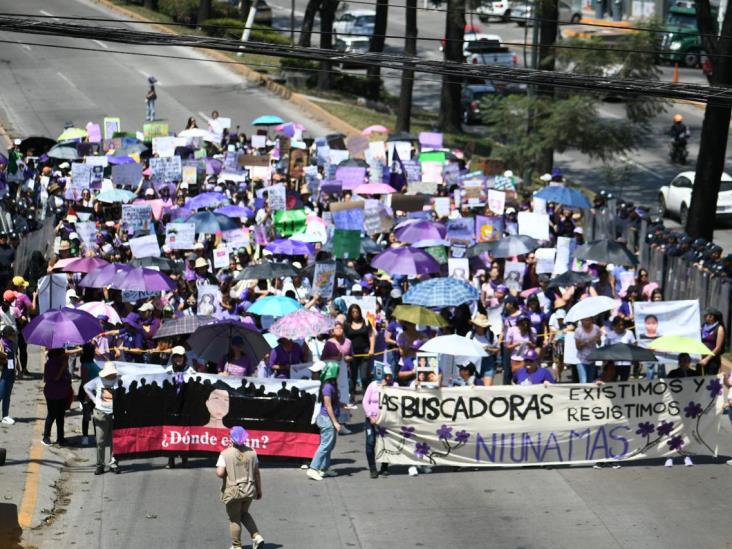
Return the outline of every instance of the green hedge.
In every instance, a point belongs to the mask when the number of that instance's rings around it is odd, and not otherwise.
[[[208,35],[212,36],[225,38],[240,39],[245,26],[245,22],[239,19],[233,18],[219,18],[215,19],[210,19],[205,21],[202,28]],[[290,41],[288,37],[280,33],[268,26],[256,24],[251,29],[250,40],[256,42],[263,42],[272,44],[289,45]]]
[[[161,13],[170,17],[177,22],[189,24],[195,24],[199,7],[199,0],[158,0],[158,11]]]

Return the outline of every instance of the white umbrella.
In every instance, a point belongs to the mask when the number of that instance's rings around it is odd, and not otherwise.
[[[445,335],[432,338],[420,347],[420,351],[428,352],[459,357],[472,357],[479,358],[488,356],[482,345],[476,340],[457,335]]]
[[[199,128],[191,128],[181,131],[178,135],[178,137],[191,138],[203,138],[211,136],[211,133],[207,130]]]
[[[582,319],[593,317],[616,308],[617,304],[616,300],[605,296],[588,297],[580,301],[571,308],[568,312],[565,319],[565,323],[570,322],[576,322]]]

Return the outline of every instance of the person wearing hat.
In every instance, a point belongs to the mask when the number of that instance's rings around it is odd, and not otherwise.
[[[497,354],[499,350],[497,343],[497,339],[491,329],[489,319],[483,314],[478,312],[471,320],[472,328],[466,335],[467,338],[472,339],[479,343],[489,355],[481,359],[480,370],[477,374],[484,384],[488,386],[492,385],[497,367]]]
[[[701,339],[705,346],[710,350],[712,354],[702,357],[698,364],[702,371],[703,375],[718,375],[721,364],[721,356],[724,350],[726,335],[722,313],[717,309],[710,307],[705,310],[704,315],[704,322],[701,328]]]
[[[513,373],[512,380],[513,384],[518,385],[530,385],[543,384],[545,385],[557,383],[556,382],[550,370],[539,366],[539,357],[535,350],[530,349],[523,355],[523,367],[519,368]]]
[[[379,474],[376,467],[375,452],[377,421],[379,414],[379,400],[381,387],[394,385],[394,377],[392,368],[388,365],[383,365],[383,379],[376,379],[369,384],[363,396],[362,405],[365,415],[364,430],[366,437],[366,457],[370,472],[370,478],[374,479],[378,478]],[[388,474],[388,463],[382,463],[381,470],[381,474]]]
[[[320,444],[314,455],[307,473],[308,478],[318,481],[330,476],[336,476],[335,472],[329,470],[331,459],[331,453],[335,446],[337,435],[341,430],[341,425],[338,420],[340,404],[339,394],[337,381],[340,367],[337,362],[327,362],[321,373],[321,385],[318,400],[321,404],[321,408],[316,420],[316,424],[320,430]]]
[[[122,319],[123,327],[118,331],[119,339],[119,343],[118,352],[121,353],[122,360],[130,362],[141,362],[142,358],[142,351],[144,347],[144,338],[139,321],[139,314],[132,312]]]
[[[113,404],[114,394],[118,373],[113,362],[106,362],[97,377],[85,384],[84,389],[90,399],[94,404],[93,416],[94,420],[96,441],[96,466],[95,475],[102,475],[105,471],[105,448],[109,448],[110,459],[109,464],[111,471],[118,474],[120,470],[113,453],[112,438],[113,414]]]
[[[276,346],[272,349],[268,363],[269,369],[275,377],[284,378],[290,378],[290,365],[306,362],[304,349],[297,343],[286,337],[280,337]]]
[[[10,290],[5,290],[3,293],[3,298],[0,304],[0,327],[5,326],[9,326],[17,331],[18,327],[17,323],[18,311],[14,304],[16,297],[15,291]]]
[[[194,262],[195,277],[196,285],[217,285],[218,282],[213,274],[209,270],[209,263],[204,257],[197,257]]]
[[[4,291],[7,287],[13,275],[13,265],[16,256],[14,248],[8,243],[8,234],[4,232],[0,232],[0,290]]]
[[[221,501],[225,504],[228,517],[232,548],[241,548],[242,524],[252,538],[252,549],[258,549],[264,544],[264,539],[249,511],[252,501],[262,499],[262,484],[256,452],[246,444],[250,438],[248,433],[242,426],[236,426],[231,429],[229,436],[232,445],[220,453],[216,465],[216,476],[222,479],[221,496]]]
[[[0,391],[1,413],[2,423],[11,425],[16,422],[10,415],[10,402],[12,390],[15,381],[16,371],[15,355],[14,348],[15,330],[9,326],[2,326],[0,329]]]
[[[177,393],[179,394],[185,382],[185,373],[195,373],[195,370],[188,365],[186,351],[183,346],[177,345],[170,350],[170,361],[164,372],[173,375],[173,382],[177,389]],[[175,469],[175,455],[168,456],[168,462],[165,469]],[[184,468],[188,462],[187,456],[181,455],[181,464]],[[176,410],[171,413],[179,413]]]
[[[66,291],[66,307],[74,308],[78,307],[81,303],[80,298],[75,289],[71,288]]]

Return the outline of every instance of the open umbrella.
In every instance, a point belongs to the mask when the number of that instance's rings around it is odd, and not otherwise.
[[[422,220],[411,222],[395,229],[395,235],[401,242],[412,243],[425,240],[440,240],[445,238],[447,230],[443,224],[431,221]]]
[[[394,310],[393,315],[396,319],[409,322],[418,325],[437,327],[442,327],[448,325],[447,321],[440,315],[426,308],[415,305],[398,305]]]
[[[262,335],[254,328],[246,324],[233,320],[226,320],[199,326],[188,339],[188,344],[193,352],[205,361],[217,362],[229,352],[231,339],[238,335],[243,341],[243,351],[252,364],[257,364],[265,354],[269,353],[271,349]]]
[[[58,144],[54,146],[47,152],[47,157],[60,160],[74,160],[80,158],[79,154],[76,147],[76,143],[66,143],[62,144]]]
[[[57,139],[58,142],[76,139],[83,139],[88,135],[86,130],[79,128],[70,127],[64,130],[64,131]]]
[[[372,259],[371,264],[372,266],[389,274],[410,275],[420,275],[440,272],[440,264],[430,255],[421,249],[408,246],[397,248],[389,248],[382,252]]]
[[[548,202],[554,202],[568,207],[590,209],[592,205],[586,196],[579,191],[568,187],[560,186],[548,186],[533,195]]]
[[[290,138],[294,137],[297,131],[304,131],[305,127],[301,124],[292,122],[280,124],[275,127],[275,131]]]
[[[379,133],[388,134],[390,130],[382,125],[372,125],[362,130],[362,135],[367,137],[374,133]]]
[[[420,347],[420,351],[452,356],[483,357],[488,356],[481,343],[474,339],[461,336],[454,334],[448,335],[438,336],[431,339],[426,342]]]
[[[648,347],[653,350],[672,353],[685,353],[697,355],[709,355],[713,354],[701,341],[689,337],[677,335],[666,335],[650,342]]]
[[[341,278],[355,280],[360,280],[360,276],[358,272],[344,264],[342,260],[338,259],[336,261],[336,269],[335,274],[336,278]],[[301,272],[303,276],[306,276],[311,279],[314,275],[316,263],[312,263],[303,268]]]
[[[265,250],[269,251],[275,254],[293,256],[305,255],[308,256],[313,254],[313,249],[311,245],[307,243],[290,239],[279,239],[272,242],[265,247]]]
[[[31,150],[33,151],[35,156],[39,156],[49,151],[57,142],[47,137],[39,136],[32,136],[22,140],[18,148],[24,155]]]
[[[81,258],[76,258],[72,261],[65,264],[60,270],[64,272],[77,273],[88,273],[106,266],[110,264],[106,261],[97,257],[85,257]]]
[[[582,319],[594,317],[598,315],[616,308],[618,304],[614,299],[604,296],[596,296],[583,299],[570,308],[566,315],[565,322],[576,322]]]
[[[116,310],[110,305],[102,301],[93,301],[81,304],[76,308],[86,312],[92,315],[96,318],[102,315],[106,316],[111,324],[120,324],[121,320]]]
[[[651,351],[645,348],[630,344],[622,343],[615,343],[594,349],[587,357],[587,361],[607,361],[605,360],[623,361],[654,362],[658,360],[655,354]]]
[[[97,270],[92,271],[83,278],[79,284],[80,287],[103,288],[109,286],[115,278],[118,272],[128,272],[134,268],[130,264],[113,263],[105,266]]]
[[[363,183],[354,188],[353,192],[360,195],[371,195],[392,194],[397,192],[396,189],[385,183]]]
[[[192,210],[222,206],[228,204],[229,201],[225,194],[218,192],[205,192],[188,199],[185,204],[185,207]]]
[[[175,283],[166,275],[159,271],[142,267],[137,267],[127,271],[122,271],[117,273],[110,285],[113,289],[149,292],[160,291],[166,291],[175,288]]]
[[[233,218],[249,218],[254,217],[254,212],[250,208],[233,205],[228,205],[219,207],[214,210],[215,214],[225,215],[225,216]]]
[[[457,278],[447,277],[439,277],[430,279],[412,286],[403,296],[404,303],[439,308],[454,306],[477,301],[480,297],[479,293],[473,286],[466,282]]]
[[[468,257],[475,257],[487,251],[493,258],[505,258],[528,254],[540,246],[540,242],[532,237],[525,235],[512,235],[493,242],[480,243],[471,247],[468,252]]]
[[[275,115],[271,115],[263,115],[258,117],[250,123],[254,126],[271,126],[285,123],[281,118]]]
[[[336,323],[333,319],[317,311],[305,309],[299,309],[280,318],[269,328],[270,333],[275,334],[278,338],[299,339],[304,339],[308,337],[313,337],[330,331]]]
[[[136,198],[136,194],[125,189],[120,189],[114,188],[101,191],[95,198],[101,202],[112,203],[126,203]]]
[[[133,154],[139,154],[147,152],[150,149],[142,143],[138,142],[131,142],[124,145],[118,149],[115,149],[112,156],[129,156]]]
[[[566,287],[592,282],[592,276],[587,273],[572,271],[567,271],[551,279],[548,283],[548,288],[561,287]]]
[[[622,244],[617,242],[606,240],[597,240],[581,245],[575,249],[573,256],[578,259],[595,262],[606,265],[611,263],[616,265],[633,266],[638,265],[639,259]]]
[[[283,296],[265,296],[258,299],[254,303],[246,312],[249,313],[264,316],[281,317],[302,308],[302,305],[294,299]]]
[[[299,273],[290,263],[264,262],[259,264],[250,265],[235,277],[236,280],[265,280],[282,277],[295,276]]]
[[[163,272],[181,272],[183,269],[181,265],[168,258],[151,256],[149,257],[132,259],[129,264],[135,267],[139,267],[154,268]]]
[[[207,211],[203,211],[195,214],[186,219],[186,223],[194,223],[196,226],[196,233],[214,234],[220,231],[224,231],[238,228],[239,224],[232,218],[223,215],[217,214]]]
[[[118,156],[108,155],[107,157],[109,165],[118,165],[133,164],[138,163],[132,157],[128,156]]]
[[[164,321],[153,337],[155,339],[185,335],[193,333],[201,326],[214,323],[217,321],[214,317],[202,315],[189,315],[178,318]]]
[[[208,130],[199,128],[189,128],[178,133],[178,137],[191,138],[202,138],[211,137],[211,133]]]
[[[81,345],[90,340],[101,332],[101,326],[99,320],[87,312],[82,310],[70,308],[64,308],[56,310],[50,310],[34,318],[23,330],[23,336],[28,343],[54,349],[72,345]]]

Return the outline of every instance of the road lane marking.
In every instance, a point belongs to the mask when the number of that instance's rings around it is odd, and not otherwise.
[[[78,88],[67,76],[60,72],[57,72],[57,75],[64,80],[67,84],[73,88],[78,90]]]
[[[198,114],[206,120],[206,122],[210,124],[211,120],[208,116],[201,111],[199,111]]]
[[[109,47],[101,41],[94,39],[91,40],[100,46],[105,49],[108,49]]]
[[[39,13],[48,17],[51,17],[55,19],[53,20],[58,20],[58,18],[56,17],[51,13],[47,11],[43,10],[39,10]]]
[[[44,451],[45,449],[41,442],[42,433],[44,422],[41,418],[43,417],[43,411],[40,401],[37,406],[37,418],[34,426],[32,443],[29,456],[29,460],[25,480],[23,494],[19,509],[18,518],[19,526],[23,529],[31,527],[38,498],[38,493],[40,478],[40,469]]]

